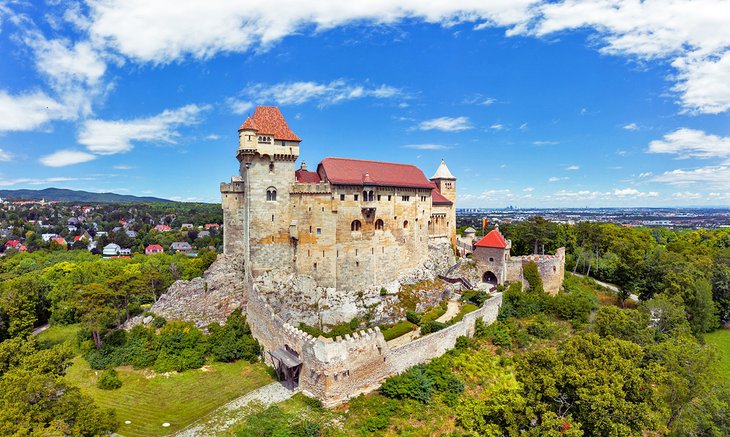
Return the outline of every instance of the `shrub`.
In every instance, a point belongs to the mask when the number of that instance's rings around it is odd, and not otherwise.
[[[573,292],[568,294],[561,294],[549,300],[548,304],[553,314],[565,320],[569,320],[574,325],[578,325],[587,323],[592,310],[596,309],[598,305],[596,297],[586,292]]]
[[[112,368],[103,371],[97,382],[97,387],[104,390],[111,390],[121,388],[122,384],[121,380],[119,379],[116,371]]]
[[[421,326],[421,334],[424,335],[435,332],[439,331],[449,326],[448,324],[433,320],[427,322]]]
[[[490,297],[489,293],[482,290],[466,290],[462,292],[462,300],[466,302],[470,302],[477,306],[477,307],[481,307],[484,302]]]
[[[446,312],[446,306],[439,304],[424,314],[421,318],[419,324],[423,325],[440,317]]]
[[[528,334],[540,339],[550,339],[554,337],[558,332],[558,328],[556,324],[549,321],[544,317],[541,317],[536,321],[527,327]]]
[[[388,341],[406,334],[414,329],[416,325],[408,321],[402,321],[397,323],[390,328],[383,330],[382,333],[386,341]]]
[[[543,293],[544,291],[542,280],[539,273],[538,267],[536,263],[532,261],[523,264],[523,276],[527,281],[529,285],[529,291],[536,293]]]
[[[384,287],[383,286],[380,290],[380,296],[386,296],[387,294],[387,289]]]
[[[406,320],[416,325],[420,323],[421,319],[421,315],[418,313],[414,311],[407,311],[406,314]]]
[[[253,337],[249,326],[240,309],[238,309],[231,314],[224,325],[212,324],[208,327],[210,334],[209,340],[211,358],[216,361],[229,362],[239,359],[245,359],[252,362],[257,360],[260,353],[260,347],[257,341]]]
[[[478,309],[478,306],[473,304],[464,304],[466,305],[462,305],[458,314],[447,323],[452,324],[454,324],[459,322],[463,319],[464,315],[465,315]]]
[[[424,403],[428,403],[434,390],[434,381],[426,375],[424,364],[412,368],[402,374],[396,375],[389,378],[384,382],[380,389],[381,393],[390,398],[403,399],[410,398]]]
[[[151,326],[155,328],[162,328],[166,323],[167,322],[165,318],[161,316],[155,316],[151,322]]]

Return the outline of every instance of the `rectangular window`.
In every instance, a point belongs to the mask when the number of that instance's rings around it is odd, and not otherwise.
[[[345,194],[340,194],[340,200],[343,201],[345,200]]]
[[[378,195],[377,198],[378,201],[382,200],[381,199],[381,195]]]
[[[388,201],[391,201],[391,195],[388,195]]]
[[[316,231],[317,235],[321,235],[321,228],[317,228]]]
[[[354,200],[357,201],[358,199],[358,194],[355,194],[354,196]]]
[[[404,202],[408,202],[410,200],[410,196],[404,196],[406,195],[402,196],[402,201]]]

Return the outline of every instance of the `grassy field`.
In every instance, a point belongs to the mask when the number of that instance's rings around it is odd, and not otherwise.
[[[720,350],[720,373],[730,384],[730,329],[720,329],[705,335],[706,342],[715,346]]]
[[[121,423],[118,433],[126,437],[141,436],[159,436],[172,433],[207,415],[218,407],[257,388],[273,381],[262,364],[253,364],[243,361],[232,363],[214,363],[201,369],[171,374],[156,374],[148,370],[134,370],[128,367],[116,368],[123,383],[121,388],[109,391],[98,389],[95,385],[100,372],[90,369],[85,359],[77,357],[67,373],[66,378],[73,384],[80,387],[84,393],[92,397],[99,407],[114,408]],[[161,426],[165,422],[170,423],[169,427]]]
[[[74,351],[77,355],[80,353],[76,340],[77,333],[80,328],[80,324],[74,324],[72,325],[54,325],[37,335],[37,339],[41,343],[42,347],[49,347],[69,341]]]

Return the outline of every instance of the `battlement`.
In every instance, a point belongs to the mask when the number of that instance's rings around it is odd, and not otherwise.
[[[224,194],[227,193],[245,193],[245,182],[238,180],[233,180],[229,183],[223,182],[220,183],[220,192]]]
[[[330,184],[326,182],[312,183],[302,183],[298,182],[291,185],[290,193],[295,194],[332,194],[332,189]]]

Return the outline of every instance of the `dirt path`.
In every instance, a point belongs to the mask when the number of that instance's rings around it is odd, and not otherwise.
[[[457,302],[449,300],[446,312],[440,317],[436,319],[437,322],[446,323],[458,314],[460,310],[460,304]]]
[[[294,395],[299,390],[290,390],[278,381],[257,389],[226,404],[213,411],[212,413],[174,434],[175,437],[193,437],[214,436],[227,434],[235,430],[235,426],[240,424],[248,415],[260,411],[273,404],[285,401]]]
[[[408,343],[420,337],[420,329],[416,329],[403,335],[393,339],[387,342],[388,346],[392,348]]]
[[[594,278],[590,278],[592,279],[599,285],[618,293],[620,291],[619,287],[615,286],[615,285],[600,281]],[[640,300],[638,295],[634,294],[629,294],[629,298],[637,302]],[[585,278],[586,276],[581,274],[575,273],[573,275],[578,277]]]
[[[37,335],[44,331],[50,327],[50,324],[48,323],[45,324],[40,326],[36,328],[32,331],[32,335]]]

